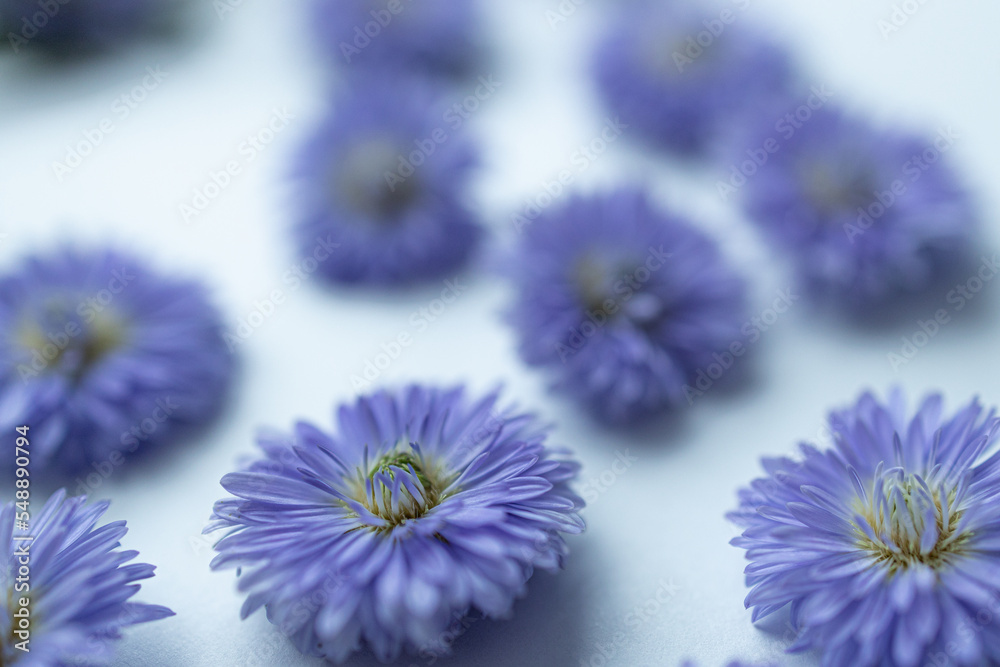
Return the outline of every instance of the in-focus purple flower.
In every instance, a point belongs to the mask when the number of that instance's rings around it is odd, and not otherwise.
[[[768,104],[789,94],[793,77],[787,54],[748,24],[741,10],[732,8],[723,13],[731,20],[725,22],[716,14],[708,13],[687,3],[644,0],[638,2],[623,2],[595,52],[593,66],[596,82],[608,108],[624,122],[662,146],[687,153],[706,150],[711,140],[739,125],[753,107]]]
[[[771,138],[781,147],[742,184],[741,200],[748,216],[760,226],[774,244],[789,253],[804,286],[816,296],[862,313],[903,296],[917,296],[936,286],[963,264],[970,250],[976,227],[975,206],[942,157],[955,139],[944,133],[930,139],[876,127],[832,109],[817,111],[789,137],[775,133],[773,114],[768,114],[760,132],[747,143],[755,148]]]
[[[154,576],[154,566],[142,563],[125,564],[137,556],[138,552],[120,550],[120,540],[127,532],[125,520],[96,527],[109,505],[107,501],[87,505],[85,496],[67,498],[64,489],[52,495],[40,511],[32,512],[27,531],[15,526],[15,519],[23,512],[12,502],[5,504],[0,512],[0,539],[3,543],[0,570],[0,662],[4,666],[55,667],[67,665],[104,665],[111,662],[115,644],[126,627],[173,616],[173,612],[165,607],[127,601],[141,589],[138,581]],[[26,562],[30,572],[26,578],[20,571]],[[16,646],[26,640],[27,653]],[[16,539],[31,535],[30,541]]]
[[[509,270],[517,296],[508,318],[519,335],[521,356],[531,365],[547,367],[555,376],[555,387],[570,394],[601,419],[622,423],[644,419],[687,401],[697,373],[717,361],[714,355],[726,352],[734,342],[743,341],[739,327],[745,320],[745,282],[729,267],[712,240],[677,217],[657,210],[643,192],[623,189],[612,194],[573,198],[561,207],[547,210],[522,230],[523,237]]]
[[[47,3],[36,0],[0,0],[0,33],[17,53],[33,44],[54,52],[76,52],[80,50],[105,49],[133,40],[163,20],[171,3],[167,0],[59,0]]]
[[[313,0],[312,25],[322,47],[329,53],[332,60],[348,67],[379,67],[388,71],[415,68],[428,72],[451,74],[466,72],[478,56],[477,42],[479,38],[480,14],[477,0]]]
[[[448,648],[442,638],[454,621],[472,612],[495,618],[508,615],[535,568],[559,570],[568,551],[561,533],[580,534],[582,501],[569,487],[580,467],[563,451],[545,447],[546,433],[532,416],[498,408],[495,393],[473,402],[461,388],[445,390],[412,386],[398,392],[380,392],[338,409],[338,432],[332,435],[300,422],[292,435],[266,434],[258,440],[266,455],[243,471],[225,476],[221,484],[236,497],[218,502],[208,531],[233,528],[218,544],[214,568],[241,567],[239,588],[249,594],[242,610],[243,618],[265,605],[268,618],[304,653],[341,661],[364,644],[381,660],[394,659],[402,649],[436,654]]]
[[[220,319],[201,284],[154,274],[141,259],[109,250],[82,251],[67,248],[46,256],[30,256],[18,271],[0,278],[0,430],[7,432],[24,424],[34,429],[32,472],[55,471],[66,473],[88,469],[92,463],[104,463],[115,451],[127,454],[165,440],[181,425],[199,424],[214,416],[222,404],[234,365],[223,341]],[[13,465],[9,458],[0,467]]]
[[[766,476],[740,492],[740,508],[729,517],[746,530],[732,544],[748,550],[747,585],[753,587],[746,600],[755,620],[790,605],[791,622],[798,639],[789,651],[821,650],[823,666],[846,667],[953,665],[972,667],[1000,661],[1000,580],[1000,456],[995,447],[999,420],[976,401],[943,419],[941,395],[929,395],[912,415],[908,412],[902,392],[896,389],[885,405],[866,392],[853,407],[830,414],[829,423],[835,445],[825,451],[803,444],[799,461],[787,458],[763,459]]]
[[[309,140],[301,154],[296,175],[300,185],[300,223],[297,229],[301,254],[312,257],[319,245],[338,244],[332,255],[319,263],[320,274],[332,281],[349,283],[397,284],[446,276],[462,267],[477,246],[483,233],[464,202],[466,186],[476,162],[475,152],[463,133],[446,124],[435,90],[421,83],[372,79],[360,84],[339,100],[332,114]]]

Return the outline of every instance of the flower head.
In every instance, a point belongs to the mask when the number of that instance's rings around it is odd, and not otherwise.
[[[776,667],[775,663],[751,663],[740,661],[732,661],[725,666],[728,667]],[[696,663],[691,661],[683,662],[681,667],[697,667]]]
[[[319,40],[332,59],[349,67],[379,67],[387,71],[416,67],[428,72],[457,73],[464,72],[477,56],[476,40],[480,19],[476,0],[428,0],[397,2],[386,0],[313,0],[313,28]]]
[[[648,417],[687,400],[686,388],[700,371],[716,361],[713,355],[726,351],[740,337],[740,324],[745,321],[745,284],[727,265],[713,241],[680,219],[658,211],[641,191],[623,190],[608,195],[573,198],[560,208],[547,210],[523,230],[523,238],[510,270],[517,294],[509,319],[520,336],[520,354],[529,364],[548,367],[556,377],[555,387],[571,394],[601,418],[614,422],[626,422]]]
[[[663,146],[684,152],[703,151],[711,138],[741,122],[751,108],[786,96],[791,88],[791,69],[787,55],[742,20],[723,22],[720,18],[684,3],[645,0],[641,2],[623,2],[594,55],[594,77],[608,107],[625,122]]]
[[[142,563],[125,564],[139,554],[135,551],[121,551],[119,541],[127,532],[125,521],[119,521],[96,527],[109,505],[107,501],[87,505],[85,496],[70,498],[61,490],[51,496],[41,511],[32,514],[28,531],[15,526],[15,517],[22,513],[13,502],[5,504],[0,512],[0,538],[3,544],[0,567],[0,664],[7,666],[104,665],[111,661],[114,645],[125,627],[173,616],[173,612],[165,607],[127,601],[141,589],[136,582],[153,576],[154,566]],[[27,582],[20,571],[26,557],[29,561]],[[28,618],[26,634],[18,634],[22,618]],[[28,653],[15,646],[26,639]]]
[[[266,455],[243,471],[225,476],[221,484],[236,497],[217,502],[213,523],[205,530],[232,529],[218,544],[214,568],[241,567],[240,589],[249,594],[241,614],[245,617],[266,605],[268,617],[304,653],[341,661],[364,643],[383,661],[403,650],[438,652],[446,648],[439,639],[452,622],[473,611],[492,617],[506,616],[536,567],[556,571],[568,552],[561,533],[577,534],[584,528],[578,513],[584,503],[569,488],[579,465],[545,445],[545,432],[530,415],[498,410],[496,394],[473,402],[462,389],[444,390],[412,386],[396,393],[383,391],[338,409],[338,432],[332,435],[300,422],[291,435],[268,434],[258,440]]]
[[[475,163],[475,153],[461,133],[445,131],[434,90],[415,82],[388,82],[373,79],[359,85],[342,99],[303,150],[297,172],[302,199],[298,241],[303,255],[313,255],[319,239],[338,244],[333,255],[319,264],[321,275],[336,282],[389,284],[442,277],[459,268],[468,259],[480,240],[481,230],[463,202],[464,190]]]
[[[893,391],[885,405],[866,392],[853,407],[830,414],[829,424],[836,444],[826,451],[802,444],[800,461],[784,458],[763,460],[768,475],[740,493],[740,508],[729,517],[746,530],[732,544],[748,550],[747,584],[752,588],[746,602],[755,620],[790,605],[791,621],[799,636],[791,651],[821,649],[825,666],[859,667],[889,665],[907,667],[929,664],[940,656],[949,664],[972,666],[1000,661],[1000,627],[992,621],[1000,609],[1000,585],[995,574],[1000,566],[1000,455],[994,447],[1000,421],[974,401],[949,418],[942,418],[942,397],[931,394],[911,416],[900,391]]]
[[[0,0],[0,31],[15,50],[31,45],[37,45],[53,52],[75,52],[82,50],[109,48],[133,39],[150,28],[166,16],[167,3],[163,0],[63,0],[47,5],[36,0]]]
[[[942,154],[954,139],[944,135],[927,139],[893,130],[882,130],[830,108],[814,113],[742,187],[743,208],[775,244],[791,254],[804,285],[814,293],[845,306],[864,311],[906,294],[918,294],[936,286],[968,254],[975,226],[975,208],[953,172],[943,163]],[[773,134],[773,118],[770,114],[763,133]],[[758,145],[756,137],[747,145]]]
[[[200,284],[164,277],[149,270],[141,259],[111,251],[83,251],[66,249],[50,255],[29,257],[20,270],[0,279],[0,429],[7,431],[24,424],[35,429],[33,471],[54,470],[69,472],[89,468],[91,463],[106,461],[114,451],[131,452],[165,440],[179,425],[200,423],[218,412],[234,364],[223,343],[219,318]]]

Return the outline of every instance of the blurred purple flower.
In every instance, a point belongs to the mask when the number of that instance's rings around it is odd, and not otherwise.
[[[477,158],[465,135],[446,124],[433,88],[414,82],[373,80],[360,84],[343,98],[303,149],[296,174],[300,185],[301,220],[298,229],[300,251],[306,256],[313,254],[319,238],[339,245],[334,255],[320,264],[320,273],[329,280],[344,283],[396,284],[444,277],[462,268],[481,240],[482,231],[464,203],[465,189]]]
[[[556,376],[555,387],[570,394],[601,419],[622,424],[647,418],[687,400],[686,388],[698,372],[716,361],[714,354],[724,352],[736,341],[741,341],[740,325],[746,320],[745,283],[727,264],[713,241],[677,217],[657,211],[643,192],[623,189],[608,195],[573,198],[560,208],[545,211],[528,226],[509,270],[518,296],[508,318],[520,337],[520,352],[526,363],[549,368]]]
[[[91,464],[105,462],[113,452],[129,452],[165,441],[177,426],[203,423],[220,409],[235,365],[223,342],[219,314],[209,303],[202,284],[160,276],[146,268],[146,261],[112,251],[81,251],[66,249],[48,256],[29,257],[19,271],[0,279],[0,430],[7,432],[23,424],[34,429],[32,471],[72,472],[89,470]],[[12,465],[9,458],[0,467]]]
[[[378,66],[392,72],[404,68],[418,68],[426,72],[457,73],[466,71],[478,55],[476,46],[480,24],[478,0],[318,0],[313,0],[312,25],[323,47],[334,61],[349,66]]]
[[[919,296],[953,276],[969,256],[976,227],[975,207],[953,172],[940,161],[955,139],[945,133],[929,139],[890,130],[882,130],[830,108],[815,113],[789,137],[779,142],[779,149],[742,185],[744,209],[775,244],[790,254],[804,287],[818,297],[862,313],[903,296]],[[774,132],[772,114],[761,124],[764,132]],[[763,145],[756,136],[747,145]]]
[[[793,78],[787,54],[743,21],[742,10],[733,7],[715,15],[685,3],[643,0],[639,2],[623,2],[594,55],[593,66],[596,82],[608,108],[625,122],[661,146],[688,153],[704,151],[711,140],[739,125],[754,106],[765,106],[789,95]]]
[[[249,594],[241,612],[244,618],[265,605],[268,618],[304,653],[342,662],[364,642],[383,662],[395,658],[402,649],[431,654],[448,650],[441,638],[456,619],[474,611],[489,617],[506,617],[536,567],[558,571],[568,551],[561,533],[579,534],[585,526],[578,513],[584,503],[569,487],[580,467],[563,451],[545,447],[546,433],[531,415],[499,410],[495,393],[473,402],[462,389],[444,390],[412,386],[396,393],[383,391],[338,409],[338,434],[330,435],[307,423],[299,423],[292,435],[266,434],[258,440],[266,455],[242,472],[225,475],[221,484],[236,497],[217,502],[209,531],[232,528],[218,544],[213,568],[242,568],[238,587]]]
[[[109,505],[107,500],[86,506],[86,496],[67,498],[64,489],[52,495],[41,510],[32,513],[29,531],[16,527],[14,518],[22,512],[11,501],[0,509],[0,541],[4,545],[0,561],[0,614],[0,664],[44,667],[68,665],[106,665],[112,661],[115,641],[120,640],[123,628],[175,615],[165,607],[127,601],[141,589],[136,582],[153,576],[154,566],[142,563],[124,564],[138,556],[138,551],[120,551],[120,539],[128,532],[124,520],[95,527]],[[21,618],[28,618],[28,636],[18,634]],[[28,578],[18,574],[26,559],[30,570]],[[26,653],[15,646],[26,638]],[[29,601],[27,607],[21,605],[22,597]],[[34,538],[29,540],[15,539],[29,535]]]
[[[746,530],[731,543],[747,550],[746,584],[752,588],[746,601],[755,621],[789,605],[797,640],[789,651],[822,650],[824,667],[914,667],[927,664],[980,665],[1000,661],[1000,627],[992,620],[1000,610],[1000,585],[995,574],[1000,566],[1000,454],[994,446],[1000,421],[974,401],[949,418],[943,420],[941,395],[929,395],[911,416],[901,391],[894,389],[885,405],[866,392],[853,407],[829,415],[835,447],[822,451],[803,443],[800,460],[772,458],[762,460],[767,475],[740,492],[740,507],[729,518]]]

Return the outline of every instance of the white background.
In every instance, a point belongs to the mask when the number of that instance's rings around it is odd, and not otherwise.
[[[110,241],[154,259],[157,266],[199,275],[214,286],[230,330],[251,313],[257,300],[280,288],[288,299],[240,348],[241,378],[227,414],[206,433],[142,460],[130,461],[93,493],[113,500],[108,519],[127,519],[131,529],[123,544],[159,567],[138,598],[172,607],[178,616],[129,631],[119,650],[117,665],[182,666],[311,665],[258,614],[241,623],[233,573],[210,573],[210,540],[199,536],[215,500],[225,495],[218,482],[252,446],[257,426],[289,427],[298,417],[329,425],[332,406],[355,395],[349,378],[401,332],[411,332],[410,313],[434,300],[442,285],[388,295],[325,289],[316,280],[293,292],[281,278],[295,261],[288,231],[294,219],[293,191],[287,185],[288,160],[322,111],[329,74],[312,49],[298,2],[245,2],[220,19],[207,1],[193,13],[194,32],[178,43],[141,47],[117,58],[52,68],[27,55],[0,55],[0,253],[0,267],[7,271],[21,255],[66,239]],[[735,489],[757,475],[760,455],[789,453],[799,439],[815,439],[827,409],[846,404],[863,388],[900,383],[914,394],[941,388],[952,406],[979,393],[988,404],[1000,402],[995,346],[1000,326],[996,285],[988,285],[971,310],[955,317],[910,363],[894,371],[887,360],[917,328],[916,316],[893,329],[863,330],[797,305],[754,345],[750,382],[738,392],[711,392],[672,421],[630,434],[605,430],[545,388],[545,377],[518,362],[513,333],[498,320],[508,296],[496,279],[484,273],[468,279],[472,287],[379,378],[384,383],[467,381],[478,391],[504,381],[508,397],[556,422],[555,441],[575,448],[585,465],[583,483],[608,475],[618,451],[638,459],[586,509],[589,532],[575,541],[567,570],[557,577],[539,575],[509,622],[478,621],[457,642],[453,665],[673,665],[686,656],[712,666],[734,657],[799,665],[819,664],[816,656],[784,658],[781,621],[756,629],[743,605],[743,553],[727,544],[736,532],[722,517],[735,504]],[[987,229],[984,254],[996,246],[1000,141],[997,87],[999,5],[988,0],[955,3],[927,0],[901,30],[884,37],[877,24],[893,12],[889,0],[759,0],[738,16],[772,26],[794,49],[810,82],[829,86],[841,104],[928,131],[951,125],[961,137],[947,157],[978,195]],[[491,34],[499,44],[495,61],[482,69],[503,84],[469,122],[487,156],[472,199],[503,242],[515,236],[508,216],[566,166],[579,146],[600,134],[605,119],[585,73],[586,49],[603,22],[606,3],[590,0],[553,29],[546,16],[557,0],[497,0],[489,9]],[[719,201],[710,169],[651,156],[627,136],[577,179],[580,189],[641,180],[674,207],[686,211],[715,235],[754,282],[758,313],[788,284],[785,272],[734,209]],[[229,160],[240,160],[240,143],[266,126],[275,108],[290,111],[295,120],[204,212],[186,225],[178,209]],[[52,165],[107,116],[116,128],[79,167],[59,182]],[[113,114],[114,100],[140,83],[146,67],[159,65],[170,74],[127,119]],[[636,624],[628,615],[656,596],[664,583],[673,595]],[[944,293],[928,300],[925,318],[946,305]],[[459,83],[456,102],[476,87]],[[430,665],[416,657],[400,664]]]

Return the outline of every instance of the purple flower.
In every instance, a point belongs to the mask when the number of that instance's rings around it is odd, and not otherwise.
[[[719,14],[712,14],[684,3],[648,0],[622,4],[594,55],[593,68],[597,85],[609,109],[642,134],[663,146],[684,152],[703,151],[711,139],[741,123],[751,108],[787,96],[792,86],[791,68],[786,54],[747,24],[742,10],[733,8]]]
[[[107,500],[86,506],[86,496],[67,498],[64,490],[52,495],[40,511],[32,513],[27,531],[14,526],[23,511],[12,502],[5,504],[0,511],[0,539],[3,543],[0,570],[0,635],[0,664],[39,667],[70,665],[105,665],[111,661],[116,643],[125,627],[173,616],[173,612],[165,607],[127,601],[141,589],[138,581],[152,577],[155,567],[142,563],[125,564],[137,556],[137,551],[121,551],[119,541],[127,532],[125,520],[95,527],[109,505]],[[29,574],[25,577],[21,571],[27,560]]]
[[[781,146],[742,186],[744,209],[774,243],[791,255],[804,286],[818,296],[862,313],[905,295],[919,295],[940,284],[968,254],[975,227],[975,208],[953,172],[942,162],[942,152],[948,150],[954,138],[944,134],[927,139],[893,130],[883,130],[829,108],[816,112],[797,129],[788,126],[791,137],[774,136],[773,115],[768,115],[763,131]],[[748,145],[757,146],[767,140],[755,136]]]
[[[159,0],[56,0],[49,2],[34,0],[0,0],[0,33],[16,52],[32,44],[57,52],[75,52],[80,50],[109,48],[133,39],[155,25],[165,17],[166,2]]]
[[[773,663],[751,663],[740,661],[732,661],[725,666],[728,667],[778,667]],[[697,664],[691,661],[683,662],[681,667],[697,667]]]
[[[29,257],[18,271],[0,279],[0,433],[25,424],[34,430],[32,472],[55,470],[65,473],[88,470],[92,463],[106,462],[114,451],[126,454],[167,440],[179,425],[199,425],[219,410],[234,366],[222,340],[219,314],[208,302],[204,288],[197,283],[165,277],[151,271],[144,260],[108,250],[88,251],[65,249],[51,255]]]
[[[745,320],[745,284],[728,266],[713,241],[675,216],[658,211],[641,191],[624,190],[604,196],[575,197],[558,209],[549,209],[523,229],[523,239],[509,270],[518,296],[508,318],[520,336],[520,354],[528,364],[546,367],[555,375],[555,387],[570,394],[601,419],[620,423],[639,420],[688,401],[697,373],[717,361],[715,355],[726,352],[734,342],[743,341],[739,327]]]
[[[218,544],[213,568],[240,567],[239,589],[249,594],[241,612],[244,618],[265,605],[268,618],[304,653],[341,661],[364,643],[384,662],[397,656],[402,649],[434,654],[447,651],[442,638],[454,621],[473,611],[489,617],[507,616],[535,568],[558,570],[568,552],[561,533],[578,534],[584,529],[578,513],[584,502],[568,487],[580,468],[564,451],[545,447],[546,434],[532,416],[498,408],[495,393],[473,402],[461,388],[445,390],[412,386],[396,393],[383,391],[339,408],[337,433],[328,434],[307,423],[299,423],[291,435],[265,434],[258,441],[266,455],[242,472],[225,475],[221,484],[236,497],[217,502],[210,530],[232,528]]]
[[[822,650],[824,666],[854,667],[940,665],[977,666],[1000,661],[1000,583],[996,574],[1000,565],[1000,455],[994,446],[1000,421],[975,400],[949,418],[942,418],[942,396],[930,394],[912,415],[908,412],[902,392],[896,389],[884,405],[867,392],[850,408],[830,414],[829,423],[835,445],[824,451],[803,443],[799,460],[775,458],[762,461],[768,475],[740,492],[740,508],[729,517],[746,530],[732,544],[748,550],[747,585],[752,587],[746,601],[755,621],[788,605],[797,640],[789,651]]]
[[[377,66],[389,71],[416,67],[430,72],[457,73],[465,71],[478,56],[476,42],[481,21],[476,0],[313,0],[313,28],[323,47],[334,61],[350,66]]]
[[[320,239],[339,245],[331,257],[320,263],[320,273],[332,282],[394,284],[444,277],[461,268],[477,246],[483,233],[464,203],[464,191],[475,164],[475,154],[464,135],[446,123],[434,90],[417,82],[372,80],[360,83],[351,93],[339,99],[334,111],[305,146],[296,171],[300,186],[301,220],[297,231],[302,255],[312,256]]]

